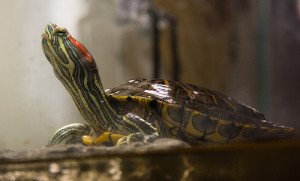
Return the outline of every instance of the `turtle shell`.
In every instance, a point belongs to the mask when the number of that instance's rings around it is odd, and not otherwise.
[[[182,139],[191,143],[201,143],[206,141],[213,142],[227,142],[231,140],[252,139],[252,140],[263,139],[267,139],[279,137],[284,137],[292,133],[293,129],[273,124],[266,121],[266,117],[258,111],[220,93],[190,84],[185,84],[180,82],[158,79],[154,80],[138,79],[134,79],[122,84],[115,88],[106,91],[115,101],[112,103],[116,109],[124,114],[130,112],[137,114],[148,122],[159,126],[159,134],[166,137],[173,137]]]

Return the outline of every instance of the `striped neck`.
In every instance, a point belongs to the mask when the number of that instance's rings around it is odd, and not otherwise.
[[[96,64],[93,58],[83,45],[74,39],[65,29],[58,27],[54,24],[50,23],[47,26],[42,36],[42,47],[45,54],[52,66],[55,74],[69,92],[75,102],[77,107],[84,118],[90,125],[97,134],[105,130],[112,131],[117,130],[120,124],[121,116],[115,112],[108,101],[100,79]]]
[[[121,116],[117,114],[108,101],[106,97],[106,93],[104,91],[97,69],[94,69],[92,72],[88,73],[84,76],[79,76],[75,79],[73,84],[70,87],[68,83],[62,83],[67,89],[71,95],[75,103],[81,114],[84,118],[90,125],[96,133],[100,133],[104,130],[115,131],[113,130],[118,130],[117,123],[120,123]]]

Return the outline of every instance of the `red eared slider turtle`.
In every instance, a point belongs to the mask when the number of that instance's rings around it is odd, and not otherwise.
[[[164,137],[180,139],[192,144],[200,144],[204,142],[211,142],[222,143],[231,141],[246,140],[255,140],[281,138],[285,138],[293,134],[294,129],[270,123],[263,114],[254,109],[224,95],[220,93],[193,85],[173,81],[158,79],[152,80],[138,79],[130,80],[117,87],[104,91],[94,59],[84,46],[72,37],[65,28],[60,27],[50,22],[46,27],[45,31],[42,35],[42,47],[46,57],[52,66],[56,76],[62,83],[71,95],[84,119],[88,122],[88,125],[78,124],[74,124],[66,126],[58,130],[50,141],[50,144],[67,143],[71,143],[81,141],[82,135],[84,144],[96,144],[102,142],[109,141],[115,144],[121,138],[131,139],[130,135],[143,135],[143,139],[151,137]]]

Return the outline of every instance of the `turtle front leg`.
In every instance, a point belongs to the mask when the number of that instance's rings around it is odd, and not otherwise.
[[[50,140],[48,144],[48,146],[56,145],[61,144],[74,144],[95,145],[107,145],[111,146],[116,145],[119,139],[123,137],[126,137],[127,135],[118,134],[109,132],[108,131],[104,132],[99,136],[97,137],[92,135],[92,130],[90,126],[84,124],[78,123],[73,123],[75,124],[70,124],[63,127],[59,129],[55,132],[53,136]]]
[[[107,131],[102,133],[101,135],[97,137],[84,135],[82,138],[83,143],[87,145],[98,145],[102,144],[110,146],[119,145],[129,145],[132,143],[140,142],[145,143],[151,142],[156,138],[158,137],[157,130],[156,128],[139,116],[130,112],[123,117],[123,125],[119,127],[120,131],[124,133],[124,132],[129,134],[121,134]]]
[[[74,144],[79,143],[83,144],[81,137],[85,135],[89,135],[93,132],[92,131],[91,127],[85,124],[77,123],[73,123],[75,124],[70,124],[63,127],[59,129],[55,132],[53,136],[50,140],[48,144],[48,146],[50,146],[60,144]]]

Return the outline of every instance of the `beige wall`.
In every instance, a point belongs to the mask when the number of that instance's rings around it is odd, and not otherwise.
[[[0,35],[0,123],[0,149],[25,149],[47,144],[48,140],[56,129],[64,125],[75,122],[82,122],[82,119],[69,95],[62,85],[55,77],[51,68],[43,54],[40,46],[41,34],[46,24],[51,21],[68,28],[72,35],[77,38],[86,45],[97,61],[105,87],[110,87],[115,85],[136,74],[124,71],[122,66],[123,64],[121,57],[123,48],[133,44],[129,41],[125,42],[127,36],[125,32],[132,32],[130,27],[121,27],[127,31],[121,31],[115,20],[115,1],[106,0],[100,1],[64,0],[65,1],[55,0],[48,1],[32,0],[11,0],[11,1],[0,1],[0,20],[1,24]],[[140,47],[141,52],[145,49],[147,52],[147,47],[143,48]],[[137,53],[136,56],[141,56],[141,53]],[[132,36],[136,36],[133,31]]]
[[[0,104],[0,149],[24,149],[47,144],[49,138],[57,128],[69,123],[83,121],[69,96],[60,83],[55,77],[50,66],[44,56],[40,46],[40,36],[46,24],[51,21],[67,27],[74,36],[78,38],[78,25],[79,21],[85,14],[85,6],[81,0],[66,0],[62,1],[56,0],[49,1],[29,0],[14,0],[10,1],[0,1],[0,20],[1,24],[0,35]]]
[[[24,0],[19,1],[15,0],[11,1],[0,1],[0,20],[1,24],[0,35],[1,42],[0,43],[0,115],[0,149],[21,149],[30,148],[39,145],[45,145],[55,129],[70,122],[82,120],[74,107],[66,92],[54,76],[50,66],[42,53],[40,45],[40,36],[46,24],[51,21],[63,24],[69,27],[76,33],[76,23],[75,19],[80,15],[80,11],[76,14],[69,15],[74,18],[68,18],[66,8],[72,8],[78,12],[79,7],[74,3],[70,3],[70,0],[66,1],[52,1]],[[74,1],[78,3],[81,1]]]

